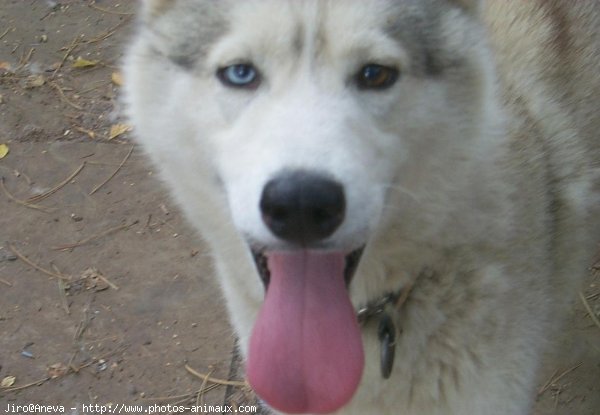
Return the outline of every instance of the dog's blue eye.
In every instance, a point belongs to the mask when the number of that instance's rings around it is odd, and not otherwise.
[[[356,77],[356,84],[361,89],[365,89],[380,90],[390,88],[398,79],[399,75],[399,71],[395,68],[385,66],[376,64],[367,64],[361,68]]]
[[[221,68],[217,71],[217,75],[222,83],[228,86],[236,88],[247,88],[251,89],[257,87],[259,82],[259,74],[252,64],[236,64]]]

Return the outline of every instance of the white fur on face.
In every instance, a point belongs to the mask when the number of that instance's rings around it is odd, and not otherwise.
[[[216,133],[208,135],[204,119],[199,117],[195,128],[209,144],[216,168],[226,190],[232,218],[239,232],[262,245],[272,246],[279,243],[262,222],[259,207],[260,196],[266,183],[283,170],[300,169],[321,172],[341,183],[346,191],[347,209],[344,223],[327,242],[334,247],[353,249],[364,244],[380,225],[387,203],[398,198],[389,195],[400,192],[401,203],[394,202],[395,216],[411,222],[414,214],[438,215],[445,206],[444,191],[456,192],[457,184],[446,182],[449,175],[460,181],[457,170],[469,155],[464,146],[473,139],[475,111],[481,111],[478,96],[470,96],[473,90],[479,92],[480,79],[462,80],[460,84],[443,79],[429,79],[410,73],[411,58],[401,43],[384,33],[384,2],[377,2],[380,14],[355,3],[293,4],[263,1],[245,3],[233,9],[230,25],[236,28],[221,38],[207,56],[207,75],[231,63],[252,62],[261,73],[262,81],[257,90],[239,90],[226,87],[214,80],[207,92],[197,96],[203,102],[212,101],[220,120],[220,128],[208,128]],[[402,73],[397,85],[385,91],[361,91],[353,83],[353,76],[368,63],[378,63],[398,67]],[[421,206],[432,193],[436,193],[435,206]],[[348,27],[361,27],[356,32],[346,31]],[[374,21],[364,24],[365,16]]]
[[[177,6],[155,22],[157,29],[140,38],[129,67],[132,72],[132,115],[141,139],[175,190],[190,218],[211,240],[221,237],[225,228],[264,246],[280,244],[260,219],[259,202],[264,185],[282,170],[301,169],[323,173],[343,184],[346,195],[346,217],[339,229],[325,242],[329,248],[354,249],[368,242],[380,229],[393,229],[405,239],[429,239],[452,221],[452,215],[469,203],[473,186],[472,163],[482,163],[493,154],[488,131],[491,117],[497,117],[498,111],[488,108],[491,71],[478,41],[465,41],[467,18],[456,9],[449,10],[435,26],[440,40],[431,53],[409,33],[389,29],[389,11],[394,9],[402,25],[418,22],[413,6],[382,1],[290,2],[258,0],[229,4],[227,9],[199,2],[195,12],[206,19],[204,7],[215,7],[221,20],[208,29],[213,42],[194,52],[194,39],[182,38],[179,28],[167,22],[179,16]],[[392,88],[381,91],[358,90],[353,79],[361,67],[374,62],[399,68],[401,77]],[[221,84],[215,75],[219,68],[238,62],[251,63],[261,72],[262,82],[256,90],[234,90]],[[437,74],[427,74],[422,65],[428,60],[435,62]],[[192,66],[180,57],[190,50],[199,60]],[[452,229],[444,229],[446,235],[464,235]],[[437,51],[447,57],[423,56]],[[455,60],[443,67],[448,55]]]

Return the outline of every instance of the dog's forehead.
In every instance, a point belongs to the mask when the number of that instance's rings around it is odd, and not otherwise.
[[[389,55],[400,49],[419,73],[429,76],[438,74],[444,65],[439,63],[440,41],[443,37],[439,17],[450,5],[451,1],[433,0],[249,0],[242,1],[224,0],[146,0],[146,21],[158,39],[155,46],[177,64],[190,68],[203,61],[209,51],[225,38],[231,38],[236,50],[228,51],[230,60],[277,56],[281,59],[290,61],[296,56],[329,56],[335,58],[349,56],[357,60]],[[437,7],[431,7],[434,2]]]
[[[443,29],[440,18],[441,14],[450,9],[452,3],[438,0],[331,0],[247,0],[230,5],[226,13],[229,31],[235,32],[236,44],[264,52],[264,56],[278,56],[284,59],[296,56],[329,57],[339,61],[358,61],[381,60],[385,63],[387,57],[391,61],[400,56],[409,62],[417,74],[432,76],[440,74],[444,65],[440,54]]]
[[[410,18],[406,13],[414,13],[417,9],[408,7],[403,1],[380,0],[334,0],[306,0],[302,1],[266,0],[247,0],[230,5],[227,12],[229,23],[229,27],[241,32],[246,30],[249,41],[269,43],[278,42],[292,42],[297,49],[313,46],[320,49],[324,49],[336,44],[355,43],[357,39],[367,39],[376,38],[387,33],[391,35],[400,17]]]

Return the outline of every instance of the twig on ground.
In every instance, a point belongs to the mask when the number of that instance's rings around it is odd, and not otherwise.
[[[200,373],[193,369],[189,365],[185,364],[185,369],[190,373],[195,376],[212,383],[220,385],[240,387],[246,387],[249,385],[245,382],[237,381],[224,380],[216,378],[211,377],[208,375]]]
[[[115,290],[119,290],[119,287],[104,276],[100,274],[97,274],[98,278]]]
[[[66,185],[78,175],[85,166],[86,162],[84,161],[71,175],[61,182],[49,190],[41,194],[34,196],[30,197],[27,201],[29,203],[38,202],[46,198],[55,193],[59,190]]]
[[[93,9],[106,13],[118,15],[130,16],[134,14],[135,13],[127,12],[121,12],[109,10],[95,5],[95,1],[88,2],[88,6]]]
[[[12,27],[8,27],[1,35],[0,33],[0,40],[4,38],[13,28]]]
[[[0,283],[2,283],[10,287],[14,286],[13,285],[13,284],[6,280],[2,278],[0,278]]]
[[[46,207],[30,203],[26,201],[21,200],[12,195],[7,189],[5,185],[5,180],[3,176],[0,180],[0,186],[7,197],[14,202],[23,206],[48,213],[55,211],[56,209]]]
[[[66,50],[66,52],[63,57],[59,64],[56,68],[51,76],[51,79],[54,79],[58,73],[62,68],[68,57],[74,50],[79,44],[80,42],[81,35],[77,35]]]
[[[35,48],[31,47],[26,55],[22,57],[20,61],[19,66],[22,67],[26,66],[29,62],[35,50]]]
[[[95,139],[96,137],[96,133],[93,131],[82,127],[74,124],[72,128],[89,136],[91,139]]]
[[[203,380],[199,391],[198,392],[196,399],[196,404],[200,406],[204,404],[204,395],[206,391],[205,389],[207,384],[208,380],[214,371],[212,367],[206,376]]]
[[[553,381],[555,377],[558,373],[558,369],[556,369],[545,384],[538,390],[538,397],[540,396],[549,388]]]
[[[27,384],[15,387],[12,387],[4,389],[3,391],[8,392],[13,392],[25,389],[34,386],[39,386],[47,381],[51,379],[52,378],[48,376],[46,377],[38,380]]]
[[[60,246],[54,247],[52,249],[61,251],[73,249],[80,246],[84,245],[94,240],[99,239],[110,234],[118,231],[127,229],[139,223],[139,220],[135,220],[135,221],[129,224],[122,224],[108,229],[98,234],[93,235],[80,241],[76,243],[68,244]]]
[[[600,297],[600,292],[598,292],[590,294],[585,297],[587,301],[591,300],[596,299],[594,298]]]
[[[109,81],[104,80],[100,80],[92,83],[90,84],[94,86],[91,86],[85,89],[78,91],[78,95],[82,95],[96,90],[102,87],[110,85],[112,83]]]
[[[67,288],[63,280],[58,280],[59,298],[60,296],[61,304],[67,315],[70,315],[70,310],[68,302],[66,296],[66,290]]]
[[[52,81],[48,84],[52,87],[57,91],[60,97],[65,103],[78,110],[83,110],[84,108],[73,102],[68,99],[65,94],[62,88],[55,82]]]
[[[18,251],[12,244],[7,244],[8,248],[20,259],[27,264],[31,266],[37,270],[45,274],[58,279],[68,281],[71,279],[70,277],[65,275],[56,273],[48,270],[34,263]]]
[[[86,341],[81,343],[82,345],[86,345],[104,342],[105,341],[110,340],[114,342],[120,338],[116,335],[110,335],[108,336],[96,339]]]
[[[588,314],[594,323],[599,329],[600,327],[600,321],[596,315],[595,314],[588,302],[583,294],[580,291],[579,295],[582,302]]]
[[[82,319],[79,323],[75,332],[73,340],[79,341],[88,327],[92,317],[91,313],[89,311],[93,297],[90,297],[86,306],[83,311],[84,315]]]
[[[67,367],[71,369],[74,373],[78,373],[79,369],[78,367],[73,364],[75,363],[73,363],[76,357],[79,352],[79,348],[75,350],[75,351],[69,360]]]
[[[90,44],[100,42],[110,37],[122,26],[129,22],[129,21],[132,16],[127,16],[119,23],[113,27],[89,40],[87,40],[80,43],[85,44]]]
[[[89,194],[90,196],[94,194],[95,193],[106,184],[113,178],[114,178],[130,157],[135,147],[135,143],[134,145],[132,145],[130,149],[124,158],[119,165],[111,175],[101,183],[94,188]]]
[[[578,368],[583,365],[583,362],[582,362],[563,372],[557,376],[558,370],[556,370],[549,380],[544,385],[538,392],[538,396],[540,396],[545,392],[553,385],[555,384],[561,379],[565,376]]]
[[[44,383],[50,380],[62,378],[72,373],[76,373],[82,369],[87,367],[101,360],[116,354],[124,351],[128,346],[124,345],[115,350],[93,358],[88,362],[80,366],[68,366],[68,370],[63,374],[55,377],[47,376],[38,380],[24,385],[13,387],[8,388],[1,390],[4,392],[14,392],[18,391],[34,386],[39,386]]]

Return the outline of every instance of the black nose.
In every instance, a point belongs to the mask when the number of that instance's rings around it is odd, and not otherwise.
[[[343,188],[341,184],[320,174],[301,170],[282,173],[267,183],[264,187],[260,202],[260,207],[264,223],[277,236],[288,241],[305,245],[327,238],[338,228],[343,221],[345,213],[345,198]]]

